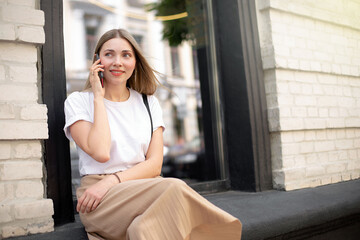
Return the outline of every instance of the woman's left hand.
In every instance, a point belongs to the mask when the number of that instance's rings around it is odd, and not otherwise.
[[[105,178],[101,180],[87,189],[78,200],[77,207],[77,211],[82,213],[86,212],[88,213],[96,209],[102,199],[111,187],[116,184],[118,180],[117,180],[115,176],[110,175]]]

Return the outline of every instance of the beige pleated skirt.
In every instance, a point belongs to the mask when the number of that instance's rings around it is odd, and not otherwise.
[[[81,220],[88,234],[89,239],[124,240],[189,240],[237,240],[241,239],[241,232],[242,226],[239,220],[231,215],[212,204],[179,179],[158,177],[154,178],[128,181],[116,185],[110,189],[96,209],[89,213],[80,213]],[[81,185],[77,191],[77,197],[79,198],[87,188],[103,178],[105,176],[97,175],[86,175],[81,180]]]

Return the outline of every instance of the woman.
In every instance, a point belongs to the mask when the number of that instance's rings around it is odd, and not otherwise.
[[[96,46],[95,53],[85,91],[72,93],[65,102],[66,123],[64,129],[66,136],[75,141],[79,155],[79,169],[82,177],[80,186],[77,190],[77,209],[90,239],[152,239],[156,240],[197,239],[241,239],[241,225],[240,221],[210,203],[190,188],[182,180],[160,177],[163,158],[163,132],[165,128],[162,117],[162,111],[158,101],[153,95],[158,84],[154,72],[143,56],[136,41],[127,31],[120,29],[113,29],[103,35]],[[148,111],[141,95],[146,93],[153,125],[153,131]],[[103,85],[99,77],[99,73],[103,73]],[[98,53],[99,59],[95,58]]]

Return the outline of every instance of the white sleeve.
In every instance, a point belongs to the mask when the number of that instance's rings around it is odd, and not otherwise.
[[[150,96],[149,97],[149,105],[152,117],[153,125],[153,131],[154,131],[160,127],[163,127],[163,130],[165,130],[165,125],[163,119],[162,113],[162,109],[158,100],[154,95]]]
[[[91,117],[88,110],[88,107],[85,100],[84,100],[79,92],[75,92],[71,94],[70,94],[66,100],[64,104],[65,120],[65,125],[63,130],[64,130],[66,136],[69,140],[73,140],[70,133],[69,127],[74,123],[80,120],[84,120],[90,122],[92,122]]]

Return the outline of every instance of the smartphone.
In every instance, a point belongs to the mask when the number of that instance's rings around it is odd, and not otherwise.
[[[104,87],[103,81],[104,75],[103,77],[103,73],[104,72],[100,71],[98,73],[102,87]],[[100,59],[99,56],[99,54],[96,54],[96,60]],[[100,61],[99,66],[101,63]]]

